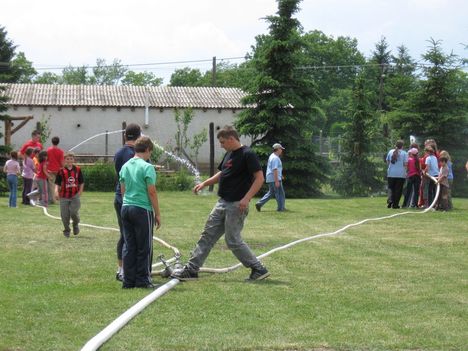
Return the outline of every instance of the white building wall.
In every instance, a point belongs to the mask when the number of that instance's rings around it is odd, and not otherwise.
[[[48,119],[48,123],[51,133],[49,139],[45,144],[45,148],[51,145],[50,139],[54,136],[59,136],[61,140],[59,146],[66,151],[74,148],[74,152],[79,155],[106,155],[105,131],[109,132],[107,154],[112,155],[122,144],[122,136],[119,132],[122,128],[122,123],[138,123],[142,128],[143,133],[151,137],[153,141],[165,148],[175,145],[176,124],[174,118],[174,109],[170,108],[149,108],[149,125],[145,127],[144,108],[122,108],[108,107],[104,108],[96,107],[78,107],[74,109],[70,107],[30,107],[17,107],[6,112],[12,117],[23,116],[33,116],[34,118],[12,136],[12,145],[14,149],[19,149],[24,142],[30,138],[30,134],[36,127],[37,122]],[[233,123],[239,111],[210,109],[204,110],[194,110],[194,117],[189,127],[188,134],[190,138],[205,128],[208,136],[209,124],[214,122],[215,138],[218,129],[222,127]],[[198,160],[200,166],[205,167],[209,164],[209,139],[200,149]],[[225,151],[219,147],[219,143],[215,140],[215,162],[219,162]],[[241,138],[244,144],[249,145],[251,139]],[[91,137],[93,138],[77,147],[80,143]],[[16,126],[20,121],[14,121]]]

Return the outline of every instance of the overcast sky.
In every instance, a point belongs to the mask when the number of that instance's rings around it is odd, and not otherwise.
[[[255,35],[267,33],[268,29],[264,17],[277,13],[277,2],[273,0],[83,0],[77,1],[55,0],[1,0],[0,11],[0,25],[6,28],[8,36],[37,68],[52,67],[94,65],[97,58],[104,58],[108,64],[115,58],[120,59],[122,64],[137,64],[203,60],[243,57],[255,43]],[[428,47],[427,39],[432,38],[442,41],[445,53],[453,52],[467,58],[468,52],[461,43],[468,44],[468,0],[303,0],[297,15],[305,31],[318,30],[333,36],[349,36],[358,40],[359,48],[364,55],[370,56],[375,44],[384,35],[392,50],[402,44],[408,47],[413,59],[419,60]],[[145,67],[157,76],[165,78],[165,85],[169,82],[170,75],[175,69],[190,66],[204,71],[210,68],[211,62],[157,65]],[[144,67],[129,67],[136,72]],[[229,61],[235,63],[243,62],[239,59]]]

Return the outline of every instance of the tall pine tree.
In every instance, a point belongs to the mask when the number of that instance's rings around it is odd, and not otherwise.
[[[390,138],[392,143],[386,146],[393,146],[395,141],[400,139],[408,141],[410,136],[401,126],[404,125],[413,118],[417,118],[414,113],[410,104],[412,97],[419,88],[416,69],[416,64],[409,54],[408,49],[402,45],[397,48],[398,53],[397,56],[392,56],[392,68],[390,71],[387,83],[387,91],[389,107],[386,120],[390,126]]]
[[[273,144],[280,141],[286,149],[283,161],[286,175],[284,185],[289,197],[309,197],[321,194],[321,184],[327,179],[326,172],[329,164],[321,157],[316,155],[316,151],[312,141],[312,137],[317,128],[318,113],[313,109],[318,101],[316,85],[300,69],[304,62],[304,42],[301,36],[302,29],[298,20],[292,16],[299,10],[299,0],[278,0],[278,10],[276,16],[269,16],[265,19],[269,22],[269,35],[262,35],[257,37],[251,61],[255,77],[249,85],[243,88],[248,93],[243,102],[251,107],[241,113],[235,125],[241,134],[252,136],[254,140],[252,144],[261,158],[266,160]]]
[[[377,165],[371,156],[372,146],[375,145],[375,141],[377,134],[377,124],[371,104],[370,94],[366,90],[367,83],[361,73],[356,79],[355,86],[353,90],[353,97],[349,109],[349,120],[346,126],[346,131],[344,135],[343,151],[343,155],[340,160],[340,166],[336,176],[332,182],[333,189],[342,195],[349,196],[366,196],[376,192],[381,189],[382,182],[377,171]]]
[[[458,61],[456,56],[452,54],[446,54],[442,51],[441,42],[431,39],[429,50],[423,55],[423,59],[429,63],[422,68],[425,79],[421,80],[421,87],[414,96],[413,104],[414,110],[419,116],[419,118],[415,118],[408,122],[407,127],[411,128],[412,134],[426,138],[431,137],[437,140],[438,144],[445,148],[457,147],[464,144],[468,133],[466,101],[463,100],[462,82],[460,69],[456,67]]]

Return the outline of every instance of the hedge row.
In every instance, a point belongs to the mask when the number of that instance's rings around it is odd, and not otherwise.
[[[85,191],[94,191],[111,192],[115,190],[115,186],[117,179],[113,163],[99,163],[94,165],[86,165],[81,167],[85,181]],[[158,172],[157,183],[157,187],[158,191],[184,191],[192,189],[194,185],[194,177],[185,170],[182,170],[177,172],[171,173]],[[6,180],[6,174],[0,171],[0,196],[6,196],[8,192],[8,188]],[[18,191],[22,192],[22,178],[19,176],[18,183]]]
[[[114,191],[117,180],[113,163],[98,163],[94,165],[87,165],[81,167],[85,181],[85,191]],[[158,191],[183,191],[190,190],[194,185],[194,177],[184,170],[172,173],[168,173],[158,172],[157,185]]]

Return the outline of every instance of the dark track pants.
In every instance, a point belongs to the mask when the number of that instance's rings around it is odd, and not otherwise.
[[[116,252],[117,250],[117,256],[118,260],[122,260],[124,241],[123,229],[123,225],[121,216],[122,204],[122,196],[116,194],[115,197],[114,202],[114,206],[116,213],[119,227],[120,235],[119,239],[117,243]]]
[[[391,193],[392,195],[391,199],[392,207],[395,208],[399,208],[399,203],[402,195],[403,189],[404,184],[406,179],[404,178],[397,178],[389,177],[387,178],[388,182],[388,188],[391,189]]]
[[[124,279],[123,286],[128,288],[145,286],[152,282],[151,277],[151,272],[153,248],[152,246],[153,238],[153,234],[154,216],[153,212],[137,206],[128,206],[124,205],[121,214],[123,226],[125,244],[123,250],[123,257]]]

